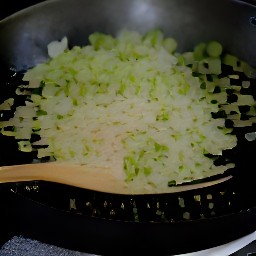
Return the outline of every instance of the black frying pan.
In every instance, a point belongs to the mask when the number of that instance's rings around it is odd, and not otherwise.
[[[3,232],[7,236],[3,240],[13,235],[22,235],[67,248],[97,254],[125,255],[148,254],[160,255],[184,253],[208,248],[228,242],[254,231],[256,227],[256,214],[255,161],[256,143],[247,141],[244,137],[245,132],[256,130],[255,126],[251,128],[243,128],[236,131],[239,140],[238,145],[230,154],[230,158],[237,164],[233,172],[234,178],[224,183],[211,187],[174,194],[150,195],[115,195],[91,191],[63,185],[40,181],[11,184],[1,184],[0,189],[1,205],[0,218]],[[70,45],[84,45],[89,34],[96,31],[114,34],[122,28],[135,29],[142,33],[157,27],[162,29],[164,33],[177,39],[180,51],[190,50],[193,46],[202,41],[217,40],[231,53],[256,66],[256,30],[255,21],[256,13],[255,0],[250,2],[225,0],[136,0],[51,0],[20,12],[0,22],[0,43],[1,101],[13,95],[20,78],[16,71],[21,72],[47,59],[47,45],[50,41],[60,39],[65,35],[69,38]],[[12,139],[0,136],[0,165],[29,163],[34,156],[17,151],[16,144]],[[250,92],[255,96],[256,92],[255,88]]]

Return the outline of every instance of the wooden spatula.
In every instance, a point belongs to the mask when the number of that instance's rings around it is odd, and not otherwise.
[[[123,180],[111,175],[110,170],[106,168],[95,167],[91,168],[87,166],[63,163],[50,162],[48,163],[41,163],[20,165],[6,166],[0,167],[0,183],[27,181],[39,180],[44,181],[49,181],[73,186],[92,190],[96,191],[119,194],[142,194],[165,193],[169,193],[180,192],[195,189],[211,186],[224,182],[233,177],[229,176],[212,181],[199,183],[197,184],[181,185],[173,187],[167,187],[157,191],[141,187],[139,188],[133,188]]]

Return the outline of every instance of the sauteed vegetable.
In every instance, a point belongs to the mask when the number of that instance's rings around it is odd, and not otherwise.
[[[0,122],[1,134],[16,137],[20,151],[26,152],[37,151],[37,158],[53,161],[66,161],[79,164],[110,169],[117,178],[126,180],[130,186],[142,186],[155,191],[162,187],[171,186],[223,173],[235,165],[223,155],[223,151],[230,150],[236,146],[237,138],[233,131],[233,125],[238,127],[251,125],[255,120],[255,102],[254,97],[241,91],[250,87],[253,68],[237,57],[227,53],[219,42],[214,41],[197,44],[192,52],[178,53],[175,38],[166,37],[160,30],[149,31],[145,36],[134,31],[122,30],[116,37],[96,32],[89,36],[90,45],[68,49],[68,38],[64,37],[61,41],[52,42],[48,45],[49,61],[38,65],[26,71],[23,78],[23,82],[16,91],[17,95],[26,96],[25,104],[14,109],[14,99],[10,98],[0,105],[0,110],[15,110],[14,116],[8,120]],[[241,106],[246,106],[247,119],[242,121]]]

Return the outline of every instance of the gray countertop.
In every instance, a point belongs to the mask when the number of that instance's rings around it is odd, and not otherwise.
[[[69,250],[55,246],[39,242],[39,241],[26,238],[18,236],[14,236],[14,237],[4,244],[0,250],[0,255],[3,256],[57,256],[92,256],[92,254],[82,253],[83,252],[73,251]]]

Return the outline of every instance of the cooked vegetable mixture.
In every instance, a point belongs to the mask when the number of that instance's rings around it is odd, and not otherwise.
[[[23,79],[24,83],[15,91],[19,95],[27,95],[24,106],[17,106],[14,117],[0,123],[1,134],[15,137],[21,151],[30,152],[36,150],[39,159],[48,158],[55,161],[66,161],[78,164],[108,168],[119,178],[124,180],[132,186],[141,186],[155,190],[162,187],[170,186],[219,174],[234,166],[228,160],[219,166],[213,162],[226,150],[236,147],[237,139],[230,127],[226,127],[225,118],[232,119],[235,126],[247,126],[253,123],[255,119],[240,120],[239,106],[250,105],[248,112],[255,116],[255,101],[251,95],[240,94],[241,87],[231,83],[238,77],[223,76],[222,71],[223,66],[228,66],[237,71],[243,72],[249,78],[253,70],[249,65],[231,54],[227,54],[219,42],[215,41],[198,44],[191,52],[177,53],[177,42],[172,38],[166,38],[160,30],[153,30],[144,35],[134,31],[123,30],[116,37],[98,32],[89,36],[89,45],[82,47],[78,46],[68,49],[68,41],[66,37],[59,41],[53,42],[48,45],[50,60],[46,63],[39,64],[25,73]],[[9,99],[0,105],[0,110],[10,109],[14,99]],[[228,89],[237,97],[236,101],[228,102]],[[243,87],[250,87],[250,79],[243,80]],[[37,135],[37,140],[31,139],[33,135]]]

